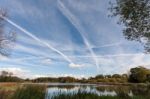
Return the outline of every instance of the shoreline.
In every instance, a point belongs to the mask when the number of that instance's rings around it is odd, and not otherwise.
[[[71,83],[67,83],[53,82],[55,83],[51,82],[46,82],[42,83],[44,82],[40,83],[42,82],[37,83],[27,82],[0,82],[0,86],[13,86],[22,85],[26,85],[30,84],[28,85],[32,84],[30,85],[35,84],[42,85],[51,86],[56,85],[54,86],[60,85],[64,86],[68,86],[71,85],[69,86],[74,85],[76,86],[81,85],[88,85],[88,86],[92,85],[90,86],[95,85],[99,85],[102,86],[100,85],[106,86],[108,86],[111,85],[109,86],[113,85],[111,86],[116,85],[125,86],[129,86],[133,85],[134,86],[141,85],[146,86],[150,85],[150,83],[105,83],[101,82],[97,83],[81,83],[77,82]]]

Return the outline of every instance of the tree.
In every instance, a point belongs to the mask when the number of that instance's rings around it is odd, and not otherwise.
[[[112,78],[121,78],[121,75],[117,74],[114,74],[113,73]]]
[[[23,79],[13,76],[13,73],[11,72],[5,71],[1,71],[0,78],[0,82],[19,82],[23,81]]]
[[[1,74],[2,77],[7,77],[9,73],[10,72],[4,71],[2,71]]]
[[[150,69],[145,68],[141,66],[138,67],[134,68],[132,68],[131,67],[130,72],[131,74],[129,76],[129,81],[131,82],[142,83],[148,81],[148,80],[150,73]]]
[[[113,76],[109,75],[105,75],[105,78],[111,78]]]
[[[104,75],[100,75],[102,74],[98,75],[94,78],[99,79],[104,79],[105,78]]]
[[[126,74],[122,74],[122,78],[128,78],[128,75]]]
[[[4,31],[5,27],[4,29],[5,23],[5,19],[4,21],[3,17],[7,17],[7,14],[5,10],[1,9],[0,10],[0,54],[6,56],[8,56],[10,53],[10,49],[12,46],[13,42],[15,42],[16,38],[16,33],[12,32],[7,33]]]
[[[144,45],[146,52],[150,52],[150,0],[116,0],[116,3],[110,3],[111,5],[110,9],[113,15],[111,16],[119,16],[120,20],[119,19],[119,23],[123,23],[125,27],[123,31],[123,33],[126,39],[131,40],[139,41],[140,42]]]

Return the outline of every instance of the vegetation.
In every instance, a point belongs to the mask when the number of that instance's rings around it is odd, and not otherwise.
[[[82,78],[84,79],[79,79],[71,77],[60,77],[56,78],[48,77],[42,77],[34,79],[23,79],[13,76],[13,73],[8,72],[6,71],[2,71],[0,77],[0,82],[28,82],[39,83],[52,82],[69,83],[75,83],[73,82],[80,83],[103,83],[107,84],[107,83],[111,84],[112,82],[112,84],[119,83],[149,83],[150,81],[150,69],[145,68],[145,67],[140,66],[138,67],[132,68],[130,69],[130,73],[128,74],[118,74],[108,75],[104,75],[100,74],[95,76],[96,77],[89,77],[88,79]]]
[[[150,0],[116,0],[116,3],[111,3],[111,10],[113,14],[113,16],[119,16],[120,19],[119,22],[124,24],[125,28],[124,27],[123,33],[126,39],[131,40],[137,41],[143,44],[145,48],[146,52],[150,53]],[[87,79],[83,78],[84,79],[79,79],[71,77],[60,77],[56,78],[48,77],[44,77],[33,79],[24,79],[14,76],[13,73],[5,71],[1,71],[0,78],[0,82],[31,82],[35,83],[46,82],[50,82],[71,83],[77,82],[82,83],[105,83],[103,84],[110,83],[108,84],[113,83],[113,84],[118,83],[150,83],[150,69],[145,68],[145,67],[140,66],[135,68],[131,68],[129,74],[122,74],[104,75],[100,74],[95,76],[96,77],[91,77]],[[132,97],[128,95],[129,91],[130,90],[123,89],[122,91],[122,87],[119,88],[114,91],[118,94],[115,96],[99,96],[98,94],[79,90],[77,93],[61,93],[61,92],[56,95],[48,98],[51,99],[111,99],[149,99],[150,95],[146,95],[150,93],[149,89],[149,85],[148,88],[143,87],[139,85],[137,85],[141,87],[137,89],[135,88],[131,89],[134,95]],[[0,99],[44,99],[46,95],[46,86],[40,85],[21,85],[17,87],[13,85],[13,86],[5,88],[1,86],[0,87]],[[9,55],[11,51],[10,50],[11,45],[15,42],[16,36],[15,38],[15,33],[5,33],[4,29],[5,23],[5,21],[3,17],[7,17],[7,15],[5,11],[4,10],[0,10],[0,55],[8,56]],[[106,90],[101,87],[97,87],[97,90],[104,91]],[[111,90],[112,89],[107,89],[107,90]],[[73,87],[71,86],[72,87],[67,87],[69,88]],[[140,95],[138,94],[141,93]]]
[[[80,91],[80,90],[76,93],[59,93],[55,95],[55,93],[52,97],[52,99],[97,99],[149,99],[150,90],[150,87],[148,83],[150,83],[150,69],[148,69],[144,67],[138,66],[140,67],[131,68],[129,74],[125,74],[119,75],[121,74],[105,75],[101,75],[101,74],[94,77],[91,77],[87,79],[83,78],[84,79],[76,79],[72,77],[66,77],[52,78],[46,77],[48,78],[39,78],[31,80],[29,79],[24,80],[13,76],[13,73],[4,71],[1,72],[0,78],[0,82],[6,82],[4,83],[0,83],[0,99],[44,99],[46,95],[46,86],[33,84],[32,85],[28,85],[13,83],[5,83],[8,82],[38,82],[36,83],[43,82],[57,82],[68,83],[72,82],[72,83],[76,82],[83,83],[96,83],[113,84],[124,83],[122,84],[129,83],[141,83],[139,84],[131,84],[131,86],[120,86],[118,85],[113,88],[110,86],[106,88],[105,86],[97,87],[95,89],[101,92],[109,91],[110,92],[114,91],[114,92],[118,94],[115,96],[99,96],[98,94],[89,92]],[[75,87],[76,86],[67,86],[68,90]],[[66,88],[66,86],[60,86],[57,88]],[[132,97],[128,95],[131,91],[133,95]]]
[[[23,79],[13,76],[13,73],[5,71],[2,71],[0,77],[0,82],[19,82],[23,81]]]
[[[46,92],[46,87],[45,86],[35,85],[26,85],[22,87],[17,89],[13,95],[11,99],[44,99]]]
[[[118,93],[118,94],[114,96],[108,95],[104,96],[106,95],[99,96],[99,95],[95,93],[78,91],[77,93],[66,93],[68,94],[64,93],[58,93],[58,94],[53,96],[47,99],[149,99],[149,96],[142,96],[138,95],[134,96],[128,96],[127,94],[123,93]]]
[[[11,91],[13,90],[1,89],[0,90],[0,99],[44,99],[45,97],[46,91],[46,87],[42,85],[23,85],[25,86],[21,86],[17,88],[18,89]]]
[[[150,82],[150,70],[143,67],[135,67],[137,68],[132,68],[130,71],[131,73],[129,77],[129,81],[132,82],[139,83],[143,83]]]
[[[149,91],[150,87],[149,86],[139,85],[125,86],[119,85],[121,86],[116,85],[118,86],[102,86],[96,87],[97,92],[103,93],[108,92],[108,93],[110,92],[114,92],[117,94],[111,95],[106,95],[100,94],[100,95],[95,92],[91,91],[84,91],[83,89],[81,90],[80,88],[78,92],[71,93],[59,92],[59,93],[55,95],[55,93],[52,97],[52,99],[69,99],[67,98],[72,99],[149,99],[150,95],[149,97],[150,93],[150,89]],[[51,97],[48,98],[51,99]],[[132,95],[131,93],[132,91]]]
[[[38,78],[31,81],[36,82],[55,82],[68,83],[72,82],[87,83],[101,83],[99,82],[106,83],[130,83],[128,82],[133,83],[143,83],[150,82],[150,69],[145,68],[141,66],[135,68],[131,68],[130,73],[128,74],[124,74],[120,75],[120,74],[107,75],[103,75],[101,74],[94,77],[91,77],[87,79],[83,78],[84,79],[76,79],[72,77],[66,77],[52,78],[46,77],[48,78]]]
[[[52,96],[53,97],[48,97],[48,99],[99,99],[100,98],[97,94],[84,92],[80,91],[77,92],[79,93],[71,93],[65,94],[67,93],[61,93],[61,92],[56,95]]]
[[[5,82],[4,85],[6,87],[4,87],[0,85],[0,99],[44,99],[46,95],[46,86],[34,84],[30,85],[20,84],[16,87],[16,85],[9,85],[9,83],[8,84],[6,82],[29,82],[37,83],[41,82],[43,83],[48,82],[52,82],[71,83],[77,82],[82,83],[91,83],[116,84],[120,87],[111,88],[111,86],[109,86],[109,88],[100,87],[96,87],[96,91],[97,90],[101,92],[105,92],[106,90],[111,92],[114,91],[118,95],[112,96],[99,96],[98,94],[79,90],[77,93],[61,93],[55,94],[49,97],[51,99],[50,97],[53,99],[97,99],[142,99],[149,99],[149,95],[148,94],[150,93],[149,88],[150,88],[148,83],[150,83],[150,69],[148,69],[144,67],[138,66],[140,67],[131,68],[129,74],[125,74],[119,75],[121,74],[105,75],[101,75],[101,74],[94,77],[91,77],[87,79],[83,78],[84,79],[78,79],[71,77],[65,77],[53,78],[49,77],[45,78],[39,78],[31,80],[29,79],[23,79],[13,76],[13,73],[2,71],[0,77],[0,82]],[[129,91],[128,87],[119,86],[118,83],[124,84],[131,85],[128,83],[141,83],[139,84],[130,84],[134,87],[131,87]],[[67,86],[68,90],[72,88],[74,88],[74,86]],[[129,93],[132,92],[134,96],[129,96]],[[63,88],[63,86],[59,86],[59,88]],[[10,84],[14,84],[12,83],[10,83]],[[11,86],[10,88],[8,87]]]
[[[55,82],[66,83],[77,82],[79,80],[73,77],[61,77],[57,78],[47,77],[40,77],[42,78],[38,78],[31,81],[36,82]]]
[[[110,3],[111,5],[110,9],[113,14],[113,16],[119,16],[120,20],[119,19],[119,23],[123,23],[125,27],[123,31],[124,36],[129,40],[133,40],[138,41],[143,43],[147,52],[150,52],[150,0],[116,0],[116,2],[114,3]]]
[[[76,92],[77,91],[66,93],[68,92],[61,92],[61,91],[57,93],[50,94],[46,94],[46,90],[47,86],[34,84],[30,85],[25,84],[23,85],[20,84],[18,87],[14,87],[15,85],[11,85],[11,87],[13,87],[13,91],[10,87],[9,90],[7,88],[5,89],[0,87],[0,99],[44,99],[46,97],[47,97],[46,99],[149,99],[150,91],[150,86],[138,85],[138,88],[137,85],[133,86],[114,86],[100,86],[94,87],[89,90],[88,91],[82,90],[87,88],[84,85],[83,88],[84,89],[80,89]],[[117,94],[115,95],[100,95],[91,90],[93,90],[93,88],[94,88],[101,93],[110,92],[114,92]],[[132,92],[133,95],[132,96],[128,93]],[[10,86],[9,84],[8,86]]]
[[[0,99],[11,99],[12,96],[17,89],[17,88],[21,87],[21,85],[16,83],[0,83]]]

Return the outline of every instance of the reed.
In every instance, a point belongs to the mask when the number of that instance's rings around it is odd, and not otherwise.
[[[17,89],[11,99],[44,99],[45,98],[46,90],[46,86],[40,85],[25,85],[22,87]]]

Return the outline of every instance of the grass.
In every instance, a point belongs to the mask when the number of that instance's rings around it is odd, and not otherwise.
[[[67,93],[69,94],[64,93],[60,93],[51,97],[52,98],[47,98],[50,99],[121,99],[119,97],[115,96],[100,96],[96,94],[92,93],[83,92],[80,92],[76,93]]]
[[[51,97],[47,98],[50,99],[99,99],[99,96],[97,94],[84,92],[79,91],[78,93],[61,93],[61,92],[55,95],[55,94]]]
[[[12,83],[0,83],[0,99],[10,99],[11,95],[12,96],[15,91],[19,86],[18,85],[20,84]]]
[[[39,85],[26,85],[21,88],[18,88],[15,92],[11,99],[44,99],[45,98],[46,88],[45,86]]]
[[[10,85],[6,86],[5,85],[2,87],[0,87],[0,99],[43,99],[45,98],[46,90],[46,86],[42,85],[18,85],[18,87],[14,86],[8,86]]]
[[[0,84],[0,99],[45,99],[45,97],[46,93],[46,89],[48,87],[44,85],[30,84],[26,85],[18,84],[14,84],[6,83],[4,84]],[[150,95],[148,94],[146,94],[150,92],[150,91],[145,89],[143,88],[145,87],[140,86],[140,89],[141,87],[142,91],[138,88],[138,90],[132,90],[135,92],[135,96],[131,97],[127,95],[128,91],[125,90],[128,90],[123,87],[120,87],[122,89],[116,89],[117,90],[115,90],[117,94],[116,96],[100,96],[95,93],[88,92],[79,90],[78,92],[68,93],[58,92],[60,93],[54,94],[53,95],[46,98],[47,99],[149,99]],[[102,88],[98,88],[98,90],[103,92],[105,90]],[[112,88],[108,89],[106,90],[112,90],[110,89]],[[148,85],[146,88],[149,87]]]
[[[0,83],[0,90],[1,90],[14,91],[18,88],[20,84],[18,83]]]
[[[135,96],[131,97],[126,95],[126,93],[124,96],[122,92],[122,95],[110,96],[111,95],[104,96],[100,96],[94,93],[86,92],[82,92],[80,91],[76,93],[61,93],[61,92],[57,94],[52,96],[52,97],[47,98],[50,99],[150,99],[149,96]]]

